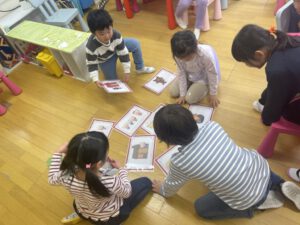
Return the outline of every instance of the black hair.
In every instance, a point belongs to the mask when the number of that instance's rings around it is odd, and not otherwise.
[[[300,37],[289,36],[285,33],[281,31],[277,30],[273,34],[268,30],[256,25],[252,24],[248,24],[243,27],[238,33],[234,39],[232,45],[231,51],[234,58],[238,61],[242,62],[246,62],[250,59],[254,59],[254,56],[256,51],[264,48],[272,54],[275,51],[279,51],[284,50],[290,48],[300,47]]]
[[[66,173],[75,174],[76,170],[79,169],[83,170],[85,173],[85,178],[88,185],[89,189],[93,194],[102,196],[106,197],[110,196],[108,189],[102,184],[98,177],[91,169],[94,165],[100,161],[105,162],[106,158],[109,147],[109,143],[107,138],[102,132],[90,131],[92,132],[81,133],[74,136],[69,143],[67,147],[68,149],[66,155],[61,163],[60,170]],[[87,168],[87,165],[90,165],[90,168]]]
[[[174,34],[171,39],[171,49],[173,57],[182,58],[197,52],[197,47],[198,43],[196,38],[193,32],[189,30],[182,30],[184,31],[179,31]]]
[[[161,108],[155,115],[153,123],[154,129],[157,136],[160,140],[164,142],[168,145],[186,145],[190,143],[194,138],[198,131],[197,123],[194,119],[192,114],[189,110],[178,104],[170,104]]]
[[[91,11],[90,11],[87,17],[87,20],[88,26],[90,30],[93,34],[98,30],[101,31],[107,28],[107,29],[111,26],[113,26],[113,20],[109,13],[106,10],[102,9],[96,9]]]

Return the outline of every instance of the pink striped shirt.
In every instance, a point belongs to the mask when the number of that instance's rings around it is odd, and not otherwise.
[[[71,194],[74,197],[77,209],[85,218],[89,218],[95,221],[107,221],[110,217],[114,217],[118,215],[120,207],[123,205],[123,199],[128,198],[131,194],[131,186],[130,182],[128,178],[128,172],[124,169],[120,169],[118,175],[112,176],[100,176],[99,178],[103,185],[108,189],[112,196],[106,197],[96,196],[90,191],[86,182],[76,179],[73,174],[67,174],[60,170],[60,166],[63,157],[61,153],[54,153],[52,157],[51,164],[49,169],[48,178],[48,183],[55,185],[61,185],[65,187]]]

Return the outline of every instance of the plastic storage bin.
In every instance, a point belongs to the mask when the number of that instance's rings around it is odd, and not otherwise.
[[[63,71],[62,70],[57,62],[54,57],[49,51],[49,50],[46,49],[42,51],[36,57],[38,61],[42,63],[47,69],[50,73],[56,75],[58,77],[62,76],[63,75]]]

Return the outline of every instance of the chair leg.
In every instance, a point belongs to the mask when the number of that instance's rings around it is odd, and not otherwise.
[[[220,0],[215,0],[214,3],[214,14],[213,19],[216,20],[220,20],[222,17],[221,4]]]
[[[221,0],[221,9],[224,10],[228,8],[228,0]]]
[[[18,95],[22,93],[22,89],[20,88],[6,77],[3,72],[0,71],[0,78],[7,87],[9,88],[13,95]]]
[[[128,19],[132,18],[133,16],[133,12],[130,5],[130,0],[124,0],[124,6],[126,15]]]
[[[86,23],[80,15],[79,13],[77,16],[77,18],[80,24],[82,29],[84,32],[88,32],[89,30],[89,29]]]
[[[0,116],[4,115],[5,114],[7,110],[5,106],[4,108],[4,106],[0,104]]]
[[[137,0],[133,0],[132,5],[133,12],[136,13],[140,11],[140,9],[138,5]]]
[[[277,139],[279,134],[278,130],[274,129],[275,128],[270,127],[270,129],[260,145],[257,150],[263,157],[267,158],[272,156]]]
[[[121,2],[121,0],[116,0],[116,7],[117,11],[122,11],[123,10],[123,6]]]
[[[173,6],[173,1],[171,0],[166,0],[167,15],[168,17],[168,26],[170,30],[172,30],[176,28],[177,26],[177,25],[175,21]]]
[[[210,29],[209,16],[208,9],[207,7],[205,14],[203,28],[200,30],[205,31],[211,30]]]

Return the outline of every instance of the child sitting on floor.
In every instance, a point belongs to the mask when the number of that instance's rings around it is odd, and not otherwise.
[[[130,63],[129,52],[133,52],[132,53],[137,74],[152,73],[156,70],[152,67],[145,67],[143,59],[140,44],[137,39],[129,38],[123,39],[120,33],[113,29],[113,21],[108,12],[102,9],[96,9],[98,10],[93,10],[88,14],[87,21],[89,28],[92,33],[86,45],[86,53],[88,70],[93,81],[99,86],[101,86],[98,76],[98,66],[102,70],[105,80],[113,80],[118,79],[116,68],[117,59],[119,58],[122,64],[125,76],[124,81],[129,82],[130,70]]]
[[[131,212],[144,198],[151,190],[151,182],[148,178],[144,177],[136,179],[130,182],[128,178],[128,171],[120,167],[119,163],[112,159],[108,158],[109,143],[107,137],[101,132],[92,131],[75,135],[68,144],[63,145],[52,157],[48,175],[48,180],[50,184],[61,185],[65,187],[75,199],[73,205],[76,212],[68,218],[64,218],[62,222],[67,223],[78,221],[78,215],[83,219],[90,221],[91,223],[99,225],[104,224],[120,224],[128,218]],[[101,168],[107,160],[113,168],[119,169],[119,173],[115,175],[106,174]]]

